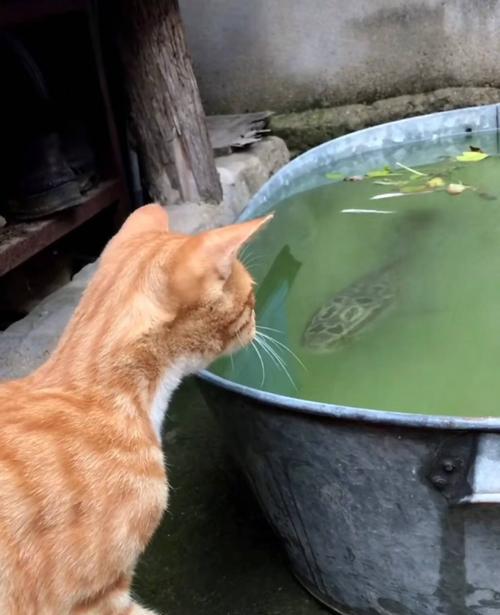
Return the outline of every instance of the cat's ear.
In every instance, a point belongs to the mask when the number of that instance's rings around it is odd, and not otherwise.
[[[187,303],[191,303],[205,293],[218,293],[231,273],[240,248],[272,218],[272,214],[261,218],[204,232],[187,240],[179,250],[170,274],[170,282],[173,293]]]
[[[168,230],[169,226],[167,211],[160,205],[156,203],[152,203],[141,207],[132,212],[125,221],[117,235],[122,239],[129,238],[143,232]]]
[[[231,272],[239,251],[246,242],[250,239],[265,225],[272,219],[273,214],[246,222],[207,231],[198,236],[200,242],[197,249],[199,256],[206,265],[213,268],[224,282],[229,276]]]
[[[104,257],[116,246],[127,240],[146,232],[157,231],[165,231],[169,230],[169,224],[167,212],[161,205],[155,203],[143,206],[133,211],[127,218],[118,232],[109,242],[104,251],[102,256]]]

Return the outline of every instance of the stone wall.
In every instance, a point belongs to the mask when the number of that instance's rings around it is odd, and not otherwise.
[[[500,72],[497,59],[500,52],[500,0],[290,0],[180,0],[198,78],[207,112],[239,112],[268,108],[278,111],[289,111],[362,102],[454,86],[500,86]]]
[[[379,100],[371,104],[353,104],[327,108],[312,109],[299,112],[284,113],[272,116],[270,126],[274,134],[285,140],[293,157],[328,140],[375,125],[435,112],[498,103],[500,99],[500,89],[489,87],[461,87],[459,88],[446,88],[422,94],[406,95]]]

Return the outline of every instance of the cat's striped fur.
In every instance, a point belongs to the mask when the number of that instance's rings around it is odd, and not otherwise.
[[[266,222],[266,218],[190,236],[169,233],[166,213],[159,205],[149,205],[135,211],[105,249],[98,269],[58,346],[48,361],[28,378],[0,384],[0,615],[136,615],[152,613],[133,602],[129,589],[136,562],[156,528],[166,507],[168,490],[160,437],[160,425],[171,394],[182,377],[249,342],[255,334],[254,300],[251,277],[237,259],[238,249]]]

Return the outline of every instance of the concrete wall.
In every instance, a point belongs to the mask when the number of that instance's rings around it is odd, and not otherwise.
[[[458,85],[500,85],[500,0],[180,0],[203,98],[208,112],[238,112],[268,108],[283,111],[364,101]]]

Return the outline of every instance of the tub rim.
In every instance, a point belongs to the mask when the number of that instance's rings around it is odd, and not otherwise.
[[[466,430],[494,432],[500,432],[500,417],[461,417],[442,415],[429,415],[407,412],[369,409],[301,399],[260,390],[228,380],[204,369],[196,375],[201,380],[214,386],[250,399],[259,403],[302,414],[375,424],[428,429],[455,430]]]
[[[238,217],[237,221],[248,220],[258,213],[265,213],[265,203],[287,178],[295,175],[302,167],[302,173],[315,166],[315,161],[321,156],[329,155],[334,158],[336,149],[352,140],[360,141],[374,136],[387,137],[384,147],[400,144],[402,140],[390,141],[390,130],[396,127],[409,134],[415,133],[415,128],[420,130],[419,138],[404,140],[405,143],[414,143],[431,139],[457,136],[464,133],[464,128],[469,133],[500,131],[500,103],[438,112],[390,122],[366,128],[325,142],[305,152],[285,165],[261,187]],[[439,415],[429,415],[403,411],[391,411],[362,408],[308,400],[260,390],[235,382],[212,373],[208,368],[196,374],[198,378],[214,386],[243,396],[263,404],[298,413],[355,421],[394,426],[451,430],[500,431],[500,417],[470,417]],[[383,147],[368,145],[364,151],[374,151]],[[447,127],[443,125],[443,118],[450,120],[452,124]],[[475,124],[474,130],[469,129],[471,123]]]

